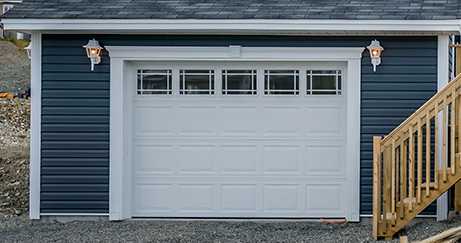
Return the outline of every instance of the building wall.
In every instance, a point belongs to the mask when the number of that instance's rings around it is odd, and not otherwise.
[[[101,64],[95,66],[95,72],[90,72],[90,63],[82,46],[86,44],[89,39],[96,38],[102,46],[109,45],[152,46],[219,46],[238,45],[252,47],[260,46],[309,47],[366,47],[375,38],[379,40],[385,49],[382,55],[382,64],[373,72],[368,51],[364,51],[362,60],[361,109],[361,205],[361,214],[368,215],[372,214],[372,136],[387,134],[434,94],[437,89],[437,37],[311,37],[253,36],[160,36],[138,35],[134,36],[112,35],[43,35],[42,84],[42,128],[41,213],[107,213],[109,196],[109,102],[110,62],[107,52],[103,51]],[[431,207],[426,213],[435,214],[435,207]]]

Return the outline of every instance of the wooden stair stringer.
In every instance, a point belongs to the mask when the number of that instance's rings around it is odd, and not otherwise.
[[[456,166],[458,167],[457,173],[453,176],[451,173],[447,173],[447,178],[446,182],[440,182],[438,190],[431,190],[431,194],[429,197],[421,196],[421,204],[414,203],[412,212],[409,211],[407,206],[405,209],[405,216],[402,220],[398,212],[397,213],[396,225],[392,226],[391,225],[390,219],[387,225],[389,225],[388,229],[386,229],[386,232],[380,232],[379,236],[384,237],[391,237],[401,229],[409,222],[420,213],[425,209],[439,197],[458,182],[461,178],[460,166]],[[439,174],[443,173],[443,169],[439,169],[438,172]],[[459,161],[455,164],[459,165]]]

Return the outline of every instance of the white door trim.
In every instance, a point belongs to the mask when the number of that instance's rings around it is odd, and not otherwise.
[[[131,155],[131,104],[132,94],[126,91],[131,90],[125,80],[129,80],[129,75],[134,71],[130,61],[218,61],[340,61],[347,62],[347,89],[349,93],[347,97],[347,176],[348,184],[347,221],[359,221],[359,209],[360,197],[359,193],[360,161],[359,153],[360,149],[360,60],[364,48],[350,47],[317,48],[305,47],[242,47],[238,46],[222,47],[146,47],[124,46],[106,46],[111,60],[110,91],[110,191],[109,220],[122,220],[131,217],[130,177],[131,173],[130,165]]]

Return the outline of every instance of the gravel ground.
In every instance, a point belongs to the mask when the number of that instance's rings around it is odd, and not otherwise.
[[[316,242],[375,242],[372,237],[372,226],[358,223],[348,223],[337,225],[324,222],[257,222],[240,221],[236,222],[214,221],[158,221],[136,220],[117,222],[102,222],[77,221],[66,223],[34,223],[25,216],[19,216],[0,220],[0,242],[7,242]],[[410,241],[422,240],[442,232],[447,229],[461,225],[461,216],[450,220],[442,222],[426,221],[405,228],[390,242],[399,242],[398,235],[407,235]]]
[[[25,213],[27,214],[29,204],[28,199],[29,193],[28,189],[29,185],[29,145],[30,141],[29,134],[29,128],[30,100],[20,99],[17,98],[13,100],[6,99],[0,100],[0,218],[5,217],[11,217]]]
[[[23,93],[30,87],[30,61],[27,55],[26,51],[18,51],[18,47],[12,43],[8,41],[0,41],[0,93],[4,92],[8,92]]]

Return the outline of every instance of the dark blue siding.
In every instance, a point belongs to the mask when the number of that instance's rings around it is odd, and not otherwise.
[[[87,213],[108,213],[109,145],[109,94],[110,62],[107,53],[103,51],[102,63],[95,66],[95,71],[91,73],[89,61],[82,46],[94,37],[99,40],[101,45],[160,46],[223,46],[234,45],[268,47],[365,47],[375,38],[379,40],[385,49],[382,55],[382,64],[373,73],[368,51],[364,51],[362,60],[361,143],[361,214],[371,214],[372,206],[372,137],[376,135],[386,135],[436,92],[437,86],[437,37],[307,37],[259,36],[163,36],[141,35],[132,36],[114,35],[44,35],[42,66],[43,73],[42,108],[42,174],[41,212],[46,213],[78,212]],[[433,206],[428,212],[435,213]]]

